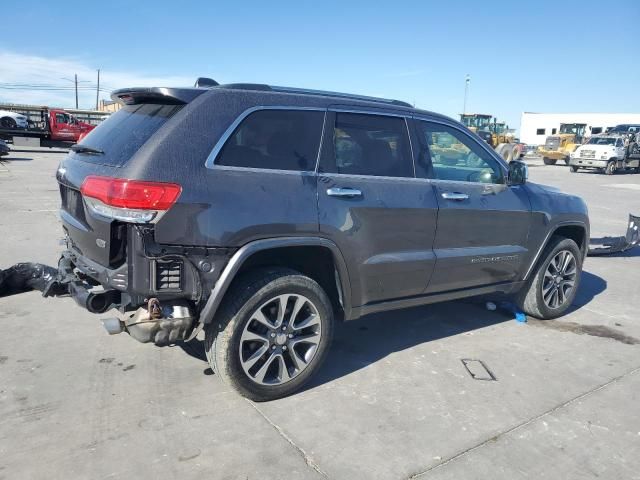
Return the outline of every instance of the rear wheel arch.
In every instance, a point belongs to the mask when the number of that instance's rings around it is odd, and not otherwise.
[[[210,323],[229,289],[237,279],[258,268],[271,267],[281,267],[293,269],[313,279],[325,290],[331,301],[337,318],[351,319],[351,288],[346,263],[337,245],[329,240],[319,237],[284,237],[253,241],[245,245],[234,254],[223,271],[213,291],[201,313],[200,319],[201,323]]]

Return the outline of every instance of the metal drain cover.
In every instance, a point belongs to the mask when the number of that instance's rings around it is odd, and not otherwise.
[[[460,359],[466,369],[473,379],[479,380],[492,381],[496,381],[497,379],[495,376],[483,361],[475,359]]]

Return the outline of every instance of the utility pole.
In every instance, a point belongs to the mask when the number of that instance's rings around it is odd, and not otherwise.
[[[96,97],[96,110],[98,110],[99,95],[100,81],[100,69],[98,69],[97,72],[97,78]]]
[[[78,108],[78,85],[77,74],[74,75],[75,81],[75,104],[77,110]]]
[[[465,77],[465,86],[464,99],[463,114],[466,114],[468,96],[470,84],[470,76],[468,73]]]

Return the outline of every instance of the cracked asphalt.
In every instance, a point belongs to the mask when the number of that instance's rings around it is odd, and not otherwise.
[[[64,478],[69,479],[193,478],[236,479],[510,479],[640,479],[640,247],[619,256],[588,259],[580,291],[570,314],[556,321],[517,323],[507,311],[487,311],[480,302],[462,301],[381,314],[340,325],[328,361],[310,386],[300,393],[278,401],[256,404],[235,395],[206,365],[201,339],[188,345],[161,348],[140,344],[124,335],[108,337],[96,316],[77,308],[71,299],[43,299],[36,291],[0,300],[0,479]],[[16,152],[0,161],[0,269],[22,260],[55,264],[59,250],[58,193],[54,175],[61,153]],[[563,166],[545,166],[535,157],[530,162],[530,180],[582,195],[589,205],[593,236],[624,234],[628,212],[640,213],[640,175],[572,174]],[[496,377],[495,381],[473,380],[460,359],[481,359]]]

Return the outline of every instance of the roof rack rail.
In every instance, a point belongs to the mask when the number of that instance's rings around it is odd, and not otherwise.
[[[296,93],[323,96],[336,97],[380,103],[390,104],[412,108],[412,105],[403,101],[392,99],[387,99],[362,95],[320,90],[277,86],[270,86],[273,91],[288,93]]]
[[[263,84],[238,83],[220,85],[221,88],[227,88],[243,90],[266,91],[270,91],[282,93],[292,93],[314,95],[328,97],[334,97],[372,102],[398,106],[413,108],[411,104],[402,101],[361,95],[319,90],[291,87],[275,86]]]

